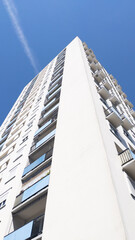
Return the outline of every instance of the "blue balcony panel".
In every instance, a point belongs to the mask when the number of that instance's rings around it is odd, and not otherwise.
[[[56,98],[53,98],[48,104],[47,103],[45,107],[44,105],[44,109],[43,107],[42,112],[46,110],[49,106],[55,102]]]
[[[24,240],[31,237],[33,224],[33,221],[32,221],[28,223],[22,227],[13,232],[8,235],[4,237],[4,240]]]
[[[52,96],[54,96],[61,90],[61,86],[56,90],[52,93],[52,94],[48,96],[48,99],[52,98]]]
[[[22,195],[22,202],[26,200],[38,192],[41,191],[41,190],[49,185],[49,175],[47,176],[36,183],[24,191]]]
[[[51,132],[38,142],[36,144],[36,149],[38,147],[49,139],[54,135],[55,135],[56,129],[55,129]]]
[[[29,165],[24,169],[23,176],[27,174],[29,172],[35,168],[43,162],[44,162],[46,154],[43,155],[31,164]]]
[[[51,118],[48,122],[47,122],[35,132],[34,136],[35,136],[39,133],[49,125],[51,124],[52,120]]]
[[[60,103],[57,104],[53,107],[46,113],[43,115],[43,118],[46,118],[48,116],[54,111],[58,108],[59,104]]]

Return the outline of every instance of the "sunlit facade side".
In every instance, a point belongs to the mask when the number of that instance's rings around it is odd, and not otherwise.
[[[135,112],[131,103],[114,77],[108,73],[99,62],[91,49],[77,37],[48,64],[23,90],[0,128],[0,240],[7,240],[55,240],[84,240],[91,239],[97,240],[101,239],[108,240],[134,240],[135,232],[134,224],[135,220],[135,129]]]

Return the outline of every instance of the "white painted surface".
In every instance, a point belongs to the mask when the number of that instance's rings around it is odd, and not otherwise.
[[[63,82],[60,103],[54,151],[49,190],[47,205],[43,240],[85,240],[90,239],[97,240],[101,239],[108,240],[125,240],[125,234],[114,189],[108,164],[105,149],[103,143],[98,121],[88,81],[82,55],[80,49],[80,41],[77,37],[67,48]]]

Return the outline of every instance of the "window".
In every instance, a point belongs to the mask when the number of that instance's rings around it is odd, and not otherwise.
[[[28,136],[27,136],[23,138],[21,144],[19,145],[23,144],[27,139],[28,141]]]
[[[0,208],[1,210],[4,206],[5,207],[8,194],[10,189],[8,189],[8,190],[0,195]]]
[[[1,202],[0,203],[0,209],[2,209],[6,204],[6,199]]]

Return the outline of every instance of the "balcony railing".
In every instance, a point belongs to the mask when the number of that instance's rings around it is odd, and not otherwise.
[[[113,107],[109,107],[105,112],[106,116],[106,118],[113,126],[117,128],[119,126],[122,124],[122,120],[120,115],[118,111]]]
[[[55,77],[62,73],[64,69],[64,67],[58,70],[59,71],[54,72],[52,76]]]
[[[39,141],[36,143],[36,149],[38,147],[47,141],[49,140],[47,139],[49,139],[53,136],[55,135],[56,129],[55,129],[52,131]]]
[[[106,77],[105,73],[101,70],[100,71],[98,70],[94,72],[96,73],[93,74],[95,80],[99,83]]]
[[[43,215],[39,217],[26,224],[25,225],[4,237],[4,240],[21,240],[32,239],[41,234],[43,229],[44,215]]]
[[[106,100],[111,96],[108,90],[107,88],[106,90],[106,87],[102,85],[101,85],[99,86],[98,87],[98,92],[102,98]]]
[[[55,82],[63,76],[63,72],[59,73],[57,76],[53,77],[52,77],[50,85],[54,84]]]
[[[135,154],[129,149],[124,150],[122,153],[119,154],[121,160],[121,164],[124,171],[134,180],[135,180]]]
[[[45,110],[51,106],[52,104],[53,106],[54,101],[55,103],[56,98],[53,98],[50,102],[49,100],[49,104],[48,102],[44,107],[43,106],[42,113],[46,111]]]
[[[55,66],[54,71],[54,73],[58,73],[56,72],[58,71],[64,67],[64,61],[63,63],[59,65],[58,63],[58,66]]]
[[[109,91],[112,87],[108,80],[107,79],[103,79],[102,83]]]
[[[133,125],[129,119],[123,114],[121,115],[122,121],[122,126],[128,131],[130,129],[132,129],[134,125]]]
[[[134,109],[130,109],[131,116],[132,115],[135,119],[135,113]]]
[[[123,97],[123,99],[126,105],[129,105],[130,108],[133,108],[133,104],[126,98]]]
[[[121,159],[121,165],[123,165],[134,159],[135,159],[135,154],[129,149],[124,150],[122,153],[119,154]]]
[[[90,66],[93,72],[97,71],[95,70],[100,70],[102,67],[99,62],[95,62],[97,63],[93,62],[89,64],[91,65]]]
[[[121,93],[122,95],[122,90],[120,85],[117,85],[116,88],[120,95]]]
[[[47,122],[35,132],[34,136],[36,136],[48,127],[53,121],[51,118],[48,122]]]
[[[34,137],[35,138],[40,134],[44,132],[49,126],[51,126],[52,123],[57,120],[57,115],[54,116],[50,119],[41,127],[35,132]]]
[[[7,140],[8,134],[5,134],[0,140],[0,144],[4,142],[5,142],[6,138]]]
[[[57,108],[58,110],[59,103],[57,104],[44,114],[40,119],[40,120],[44,118],[44,120],[48,118],[48,116],[49,116],[55,111],[56,111]]]
[[[52,78],[51,82],[54,83],[58,78],[62,77],[63,73],[63,70],[59,72],[56,76],[52,76]]]
[[[48,94],[50,94],[54,92],[59,86],[61,86],[62,81],[62,77],[55,82],[53,83],[55,84],[50,85],[50,87],[48,91]]]
[[[37,182],[33,185],[28,188],[22,193],[16,197],[14,208],[15,207],[17,206],[28,199],[40,191],[45,188],[49,185],[49,176],[51,175],[48,175],[42,179],[41,180]]]
[[[24,171],[22,177],[26,176],[25,175],[33,170],[38,166],[44,162],[52,156],[53,149],[50,150],[43,155],[32,163],[26,167],[25,166]]]
[[[8,129],[16,120],[16,118],[13,118],[10,122],[7,127]]]
[[[31,146],[31,151],[30,152],[34,151],[36,149],[40,146],[45,144],[48,140],[52,138],[55,134],[56,129],[55,129],[52,131],[39,141],[37,142],[38,141],[34,141],[32,147]]]
[[[1,151],[3,147],[5,142],[3,142],[0,146],[0,151]]]
[[[120,104],[119,98],[113,93],[112,92],[109,100],[113,103],[112,104],[116,106]]]
[[[65,56],[62,57],[64,58],[62,58],[56,62],[55,68],[56,68],[61,65],[64,64]]]
[[[48,98],[47,96],[48,100],[55,96],[61,89],[61,86],[51,94],[49,96],[48,94]]]

